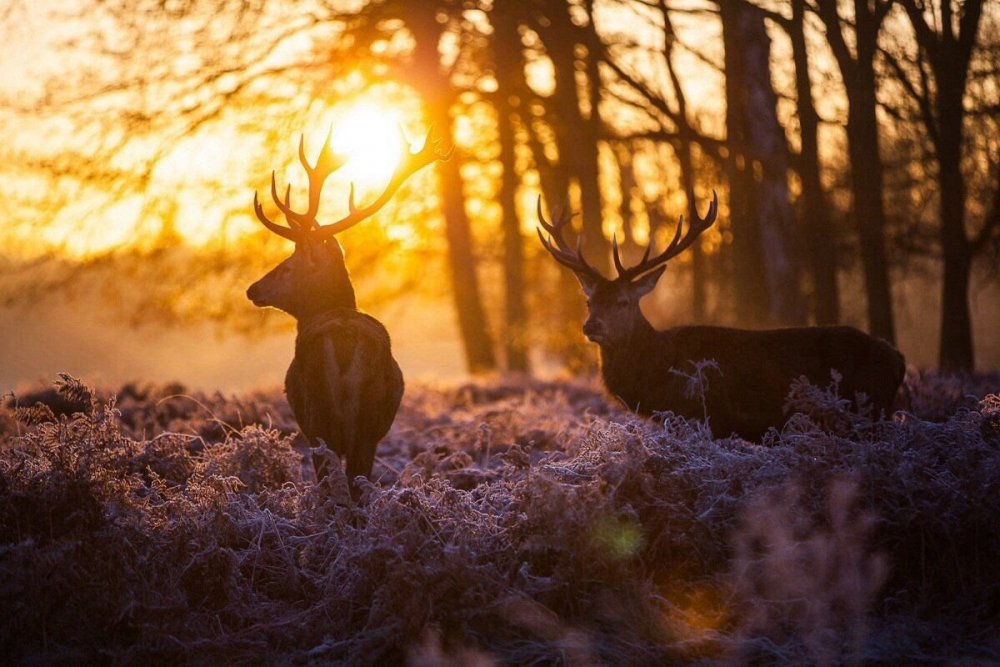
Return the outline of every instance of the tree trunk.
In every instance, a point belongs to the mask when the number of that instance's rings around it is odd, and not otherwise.
[[[838,65],[848,98],[847,134],[853,199],[853,214],[859,237],[861,261],[865,277],[869,328],[871,333],[895,344],[895,333],[885,240],[886,219],[883,201],[883,166],[880,158],[874,58],[878,48],[878,35],[889,3],[876,1],[873,6],[868,0],[854,0],[853,42],[856,55],[852,54],[842,32],[843,27],[837,0],[817,0],[819,14],[825,26],[828,40]]]
[[[878,149],[879,135],[877,120],[873,69],[870,65],[860,79],[864,82],[849,91],[849,115],[847,129],[853,198],[853,211],[859,239],[861,260],[865,278],[869,327],[871,333],[895,344],[895,333],[884,231],[886,223],[883,201],[883,169]]]
[[[820,325],[831,325],[839,322],[839,292],[837,280],[837,252],[827,200],[821,183],[818,143],[818,118],[812,96],[808,54],[804,31],[805,0],[792,0],[792,21],[788,27],[793,50],[801,147],[799,159],[799,174],[802,186],[802,216],[813,287],[813,305],[815,324]]]
[[[939,352],[939,366],[947,370],[971,370],[974,365],[973,343],[968,292],[972,262],[972,254],[965,228],[965,210],[966,188],[961,162],[962,149],[964,141],[963,132],[964,111],[962,106],[965,89],[967,63],[953,64],[942,54],[936,79],[937,87],[936,105],[939,139],[936,147],[940,196],[940,239],[943,261],[941,332]]]
[[[724,0],[720,4],[725,52],[728,142],[731,154],[729,164],[737,315],[748,324],[801,324],[805,314],[799,283],[798,260],[791,240],[794,220],[787,189],[787,142],[776,115],[776,96],[770,84],[769,43],[762,12],[747,3],[734,0]]]
[[[702,323],[705,319],[705,307],[706,295],[704,255],[698,240],[689,249],[692,259],[692,287],[691,294],[692,318],[695,323]],[[695,174],[693,164],[691,142],[682,140],[678,142],[675,148],[680,167],[681,181],[684,185],[687,199],[687,214],[688,220],[694,220],[698,214],[697,203],[694,190],[694,184]]]
[[[474,253],[470,222],[464,204],[463,181],[461,175],[461,158],[457,150],[449,160],[437,163],[439,190],[444,221],[453,296],[468,369],[474,374],[496,369],[493,345],[488,329],[477,272],[477,260]],[[425,16],[425,12],[414,12],[411,25],[417,41],[414,51],[414,74],[420,82],[431,123],[443,131],[444,136],[454,136],[450,109],[455,99],[455,92],[446,76],[441,72],[438,45],[440,27],[431,15]]]
[[[515,19],[503,8],[497,8],[492,15],[495,31],[493,40],[496,76],[498,81],[498,89],[495,95],[502,174],[499,196],[502,213],[505,314],[503,343],[507,370],[515,372],[529,372],[527,336],[528,326],[524,295],[524,250],[520,222],[517,215],[516,198],[518,179],[516,172],[516,140],[514,131],[520,100],[519,94],[525,87],[519,80],[523,78],[522,47]]]
[[[453,155],[451,159],[438,163],[440,189],[439,193],[442,203],[454,300],[468,368],[471,373],[482,373],[497,369],[492,340],[488,332],[476,268],[477,262],[473,249],[471,230],[464,206],[463,185],[460,169],[462,162]]]
[[[553,109],[556,115],[553,125],[556,132],[560,162],[566,166],[572,178],[576,179],[580,192],[583,252],[589,262],[599,270],[606,272],[610,267],[609,249],[603,234],[598,159],[598,140],[599,118],[591,96],[583,102],[592,106],[588,117],[582,113],[581,94],[575,75],[579,62],[575,50],[581,39],[580,30],[571,20],[568,7],[564,2],[551,2],[546,5],[552,8],[549,18],[550,25],[541,35],[555,71],[555,92],[553,96]],[[563,202],[549,202],[554,207]],[[584,66],[590,71],[589,65],[585,62]],[[594,59],[592,52],[587,58]]]
[[[917,101],[926,128],[935,148],[938,165],[937,174],[940,202],[940,239],[943,263],[941,328],[939,366],[951,370],[963,369],[970,370],[974,367],[974,353],[968,291],[973,259],[980,243],[988,238],[992,223],[988,216],[978,238],[971,241],[967,236],[965,226],[966,183],[962,168],[962,155],[964,144],[965,97],[973,51],[975,49],[982,16],[984,0],[968,0],[959,4],[958,17],[950,0],[928,5],[910,0],[901,0],[909,18],[920,49],[921,84],[906,86]],[[930,65],[930,77],[924,67]],[[933,88],[929,84],[928,78],[933,78]],[[995,199],[1000,202],[1000,190]]]

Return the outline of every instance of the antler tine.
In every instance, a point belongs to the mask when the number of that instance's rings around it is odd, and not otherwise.
[[[444,140],[434,135],[434,129],[431,125],[423,146],[416,154],[411,151],[412,147],[403,137],[403,156],[382,193],[368,205],[358,207],[354,200],[354,186],[352,182],[349,198],[349,214],[337,222],[326,225],[317,225],[314,229],[314,233],[320,235],[316,238],[328,238],[346,230],[373,215],[385,205],[409,176],[435,161],[448,159],[453,151],[453,146],[444,147]]]
[[[289,224],[289,228],[296,230],[301,230],[302,226],[291,207],[291,188],[290,184],[286,184],[286,190],[283,197],[279,197],[277,192],[276,177],[275,172],[272,170],[271,187],[271,194],[273,202],[285,217]]]
[[[574,214],[569,213],[568,203],[562,207],[552,223],[546,219],[542,211],[541,196],[540,194],[535,205],[541,229],[536,228],[539,237],[547,251],[560,263],[574,271],[588,274],[600,278],[600,273],[585,260],[582,250],[582,237],[578,237],[575,251],[570,248],[563,235],[563,231]],[[548,233],[551,240],[545,239],[542,229]]]
[[[642,259],[639,263],[623,272],[619,267],[619,276],[628,279],[633,279],[653,269],[679,254],[691,246],[698,237],[715,222],[718,210],[718,194],[713,189],[713,199],[705,216],[701,217],[695,214],[689,225],[686,233],[682,234],[684,217],[680,216],[672,239],[663,252],[649,259],[652,242],[648,245]],[[616,258],[616,267],[620,265]]]
[[[289,208],[285,213],[290,222],[293,220],[301,226],[308,229],[316,229],[320,227],[316,219],[323,185],[329,176],[344,165],[345,160],[333,152],[330,144],[332,137],[332,126],[330,126],[314,165],[310,165],[305,154],[304,135],[300,135],[300,139],[298,153],[300,162],[307,175],[309,186],[308,208],[305,213],[294,212]]]
[[[620,256],[619,246],[617,242],[617,234],[615,233],[612,238],[612,254],[615,267],[619,275],[626,271],[626,270],[622,263]]]
[[[284,227],[273,222],[264,214],[263,208],[259,200],[257,192],[255,191],[253,205],[255,214],[259,221],[269,230],[291,241],[296,242],[299,240],[299,236],[294,229],[288,227]]]

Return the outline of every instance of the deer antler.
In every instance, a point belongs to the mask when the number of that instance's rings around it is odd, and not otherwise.
[[[570,247],[563,236],[563,232],[567,225],[574,215],[569,212],[568,202],[560,210],[551,223],[543,216],[541,201],[541,195],[539,195],[536,206],[538,219],[542,229],[535,228],[539,238],[546,250],[560,263],[577,273],[585,274],[597,278],[601,277],[600,273],[584,259],[582,252],[582,237],[578,237],[575,250]],[[543,230],[549,235],[551,240],[546,240]]]
[[[623,267],[616,238],[612,238],[612,251],[614,263],[620,279],[631,280],[653,269],[679,254],[692,245],[699,235],[707,229],[715,222],[718,211],[718,199],[717,194],[713,189],[713,199],[705,216],[700,218],[695,212],[694,218],[689,225],[686,233],[682,236],[682,231],[684,219],[682,215],[679,219],[674,236],[664,251],[652,258],[649,257],[652,246],[652,240],[647,246],[639,263],[629,268]]]
[[[274,171],[271,180],[271,194],[275,204],[289,223],[288,228],[277,224],[266,217],[256,192],[254,196],[254,210],[257,217],[270,231],[297,243],[310,238],[317,240],[327,239],[353,226],[371,216],[384,206],[409,176],[434,161],[447,159],[451,155],[452,147],[444,148],[444,139],[434,136],[434,127],[429,130],[422,149],[414,154],[400,129],[402,151],[403,155],[384,190],[371,204],[360,208],[356,206],[354,183],[351,184],[348,200],[349,214],[337,222],[321,226],[316,219],[322,187],[329,175],[344,165],[346,159],[335,154],[330,146],[332,131],[331,126],[314,166],[310,165],[305,155],[304,136],[300,137],[299,150],[299,160],[307,174],[309,185],[308,209],[303,213],[291,209],[290,186],[287,187],[283,198],[278,195]]]

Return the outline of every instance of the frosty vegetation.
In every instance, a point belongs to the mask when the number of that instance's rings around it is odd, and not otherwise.
[[[706,425],[664,413],[647,421],[618,409],[595,387],[577,383],[504,380],[445,388],[411,386],[357,504],[351,503],[341,479],[319,488],[310,481],[287,404],[280,393],[228,397],[187,393],[182,387],[128,385],[106,392],[64,376],[55,387],[5,397],[0,419],[0,655],[31,664],[75,663],[523,665],[772,664],[908,664],[957,660],[1000,661],[1000,376],[927,376],[907,378],[913,409],[884,422],[849,410],[835,388],[796,384],[787,403],[798,414],[759,444],[711,437]]]

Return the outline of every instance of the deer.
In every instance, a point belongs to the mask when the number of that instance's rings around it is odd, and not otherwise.
[[[683,235],[684,217],[680,216],[673,236],[663,251],[651,257],[652,238],[635,266],[624,266],[616,238],[611,239],[612,257],[617,274],[613,280],[605,277],[585,259],[579,237],[574,249],[563,235],[572,216],[565,207],[549,221],[543,216],[541,195],[537,204],[539,240],[552,257],[575,274],[587,299],[588,316],[583,326],[583,335],[599,347],[600,372],[606,389],[630,410],[644,417],[668,411],[691,419],[706,420],[714,437],[722,438],[734,435],[756,442],[771,428],[780,428],[786,421],[785,400],[792,382],[804,376],[811,383],[822,387],[839,374],[841,396],[853,399],[856,410],[862,408],[866,398],[876,417],[892,413],[893,402],[905,374],[905,359],[901,353],[885,341],[848,326],[797,327],[766,330],[752,330],[705,325],[681,326],[656,331],[640,310],[640,299],[654,289],[670,260],[685,251],[718,217],[718,196],[715,192],[704,217],[695,212]],[[688,387],[693,375],[684,371],[693,364],[699,374],[705,367],[701,397]]]
[[[377,445],[390,429],[404,393],[404,377],[392,354],[389,333],[377,319],[359,310],[343,250],[336,237],[381,210],[408,177],[434,161],[446,159],[450,153],[439,139],[432,139],[433,129],[428,134],[422,149],[415,152],[402,136],[403,155],[381,194],[368,205],[356,206],[354,184],[350,187],[347,216],[323,225],[317,221],[321,192],[326,179],[347,161],[331,149],[332,126],[314,164],[306,159],[304,136],[300,137],[298,156],[308,178],[308,203],[305,211],[293,209],[290,184],[279,197],[274,171],[271,178],[271,199],[287,222],[287,226],[276,223],[266,216],[256,191],[252,205],[257,219],[271,232],[294,243],[293,253],[247,289],[246,296],[256,307],[276,307],[297,320],[294,356],[285,376],[285,393],[302,434],[313,450],[312,461],[318,483],[329,474],[324,444],[345,461],[347,478],[353,492],[357,476],[370,476]]]

